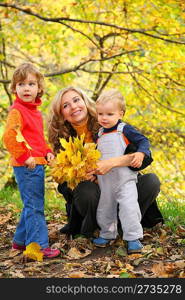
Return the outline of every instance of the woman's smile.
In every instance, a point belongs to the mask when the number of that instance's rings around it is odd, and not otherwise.
[[[67,92],[62,96],[61,105],[61,111],[63,115],[64,116],[62,117],[70,123],[75,125],[79,125],[83,123],[87,118],[88,117],[88,113],[86,105],[83,99],[76,91],[71,90]]]

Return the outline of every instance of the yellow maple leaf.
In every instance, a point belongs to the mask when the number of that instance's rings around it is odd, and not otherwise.
[[[99,151],[96,148],[96,143],[84,143],[85,134],[83,134],[79,137],[73,137],[75,138],[70,137],[68,142],[62,138],[60,140],[61,145],[63,149],[58,153],[54,162],[51,168],[51,173],[56,182],[60,183],[67,182],[69,188],[73,189],[82,181],[86,180],[86,175],[88,170],[96,168],[96,164],[101,155]]]
[[[35,242],[30,243],[27,247],[26,245],[26,249],[23,253],[24,256],[26,256],[31,259],[39,261],[43,261],[43,253],[39,250],[41,249],[40,245]]]
[[[17,133],[16,136],[16,141],[19,142],[24,142],[26,146],[28,149],[32,149],[24,138],[20,130],[19,129],[15,129]]]

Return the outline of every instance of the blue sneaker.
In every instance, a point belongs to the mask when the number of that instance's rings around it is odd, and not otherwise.
[[[127,250],[128,254],[139,253],[141,253],[142,247],[143,249],[143,246],[139,240],[135,240],[131,241],[127,241]]]
[[[101,237],[97,238],[92,241],[95,246],[100,247],[105,247],[112,244],[114,241],[115,240],[109,239],[105,239]]]

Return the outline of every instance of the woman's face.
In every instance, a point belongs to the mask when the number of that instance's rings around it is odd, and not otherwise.
[[[64,120],[66,120],[70,123],[75,125],[79,125],[83,123],[87,118],[88,117],[88,113],[86,105],[83,99],[82,98],[76,91],[71,90],[67,92],[62,96],[61,105],[61,110]]]

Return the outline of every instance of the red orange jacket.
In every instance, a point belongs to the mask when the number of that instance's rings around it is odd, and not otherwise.
[[[52,151],[47,144],[44,137],[43,122],[41,112],[37,108],[41,103],[41,99],[38,97],[34,103],[26,102],[17,97],[10,109],[8,116],[4,134],[3,139],[4,144],[11,156],[11,160],[10,164],[13,166],[23,166],[25,161],[31,156],[35,158],[37,164],[47,164],[46,157],[47,153],[52,152]]]

